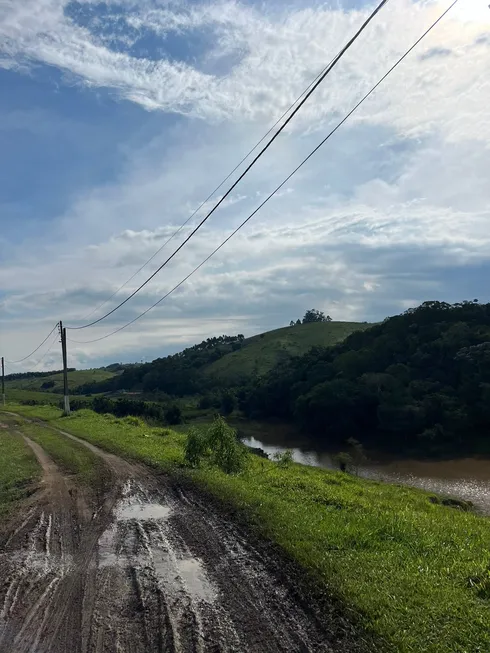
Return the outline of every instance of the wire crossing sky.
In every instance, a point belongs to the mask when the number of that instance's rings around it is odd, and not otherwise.
[[[372,3],[341,3],[334,7],[307,0],[300,3],[185,0],[136,3],[50,1],[41,8],[37,0],[4,0],[0,10],[0,128],[1,350],[16,372],[39,364],[48,369],[60,369],[60,348],[42,342],[58,318],[70,326],[106,302],[127,278],[128,295],[140,285],[132,275],[166,243],[253,144],[257,143],[350,38],[374,9]],[[69,349],[69,367],[90,367],[158,358],[220,333],[251,335],[289,324],[313,306],[338,320],[378,321],[429,299],[453,302],[476,297],[489,302],[490,128],[486,107],[490,105],[490,11],[484,1],[461,0],[376,93],[363,103],[335,135],[229,242],[172,294],[163,311],[150,311],[135,329],[123,329],[116,338]],[[94,340],[137,318],[183,280],[244,222],[342,119],[449,5],[441,0],[393,0],[386,5],[270,147],[208,221],[157,276],[89,335]],[[189,233],[190,222],[172,238],[173,251]],[[206,215],[214,205],[207,200],[197,217]]]

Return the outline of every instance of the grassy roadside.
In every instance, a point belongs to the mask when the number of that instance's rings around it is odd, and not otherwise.
[[[34,490],[41,475],[41,470],[32,451],[20,436],[0,427],[0,523],[12,513],[21,500],[25,499]]]
[[[370,481],[335,472],[293,464],[283,468],[272,462],[251,456],[246,472],[238,475],[227,475],[214,468],[205,468],[189,473],[198,485],[240,510],[254,527],[278,544],[330,593],[356,614],[370,631],[388,642],[388,651],[440,653],[483,653],[490,650],[490,519],[431,503],[427,492]],[[182,465],[185,436],[163,429],[152,429],[131,418],[119,419],[81,410],[69,418],[60,418],[60,411],[49,407],[11,407],[12,410],[46,419],[51,423],[112,451],[141,460],[165,470]]]
[[[18,428],[30,438],[39,444],[63,471],[74,476],[76,481],[88,487],[97,495],[102,496],[109,480],[109,472],[101,459],[81,444],[64,437],[39,423],[32,422],[28,423],[18,418]]]

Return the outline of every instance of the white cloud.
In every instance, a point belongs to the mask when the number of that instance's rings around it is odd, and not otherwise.
[[[134,327],[98,344],[77,346],[71,363],[87,365],[102,358],[124,359],[161,354],[163,346],[172,349],[219,332],[252,332],[286,324],[311,305],[325,310],[336,319],[376,319],[432,296],[454,299],[481,294],[482,282],[448,282],[447,270],[472,270],[489,264],[490,228],[490,197],[488,186],[490,155],[489,81],[490,42],[476,42],[490,25],[458,15],[443,22],[361,110],[261,213],[189,282]],[[67,3],[60,0],[3,1],[0,5],[0,37],[5,45],[1,61],[12,68],[50,64],[89,87],[116,89],[120,96],[148,109],[183,114],[187,117],[147,143],[121,145],[121,162],[113,179],[79,193],[34,243],[26,232],[6,249],[10,258],[0,264],[3,291],[1,327],[12,358],[35,346],[58,318],[73,322],[104,301],[164,242],[262,135],[265,127],[289,104],[361,23],[367,12],[334,10],[325,6],[296,9],[251,7],[241,3],[125,2],[127,24],[163,39],[171,32],[192,44],[193,30],[211,30],[217,42],[193,64],[170,60],[150,61],[111,49],[110,40],[75,24],[64,12]],[[80,341],[102,335],[149,306],[193,269],[299,162],[330,126],[362,95],[446,6],[402,0],[392,2],[295,120],[296,127],[283,136],[179,256],[130,303],[98,327],[78,333]],[[236,64],[227,76],[202,72],[203,60],[238,54]],[[190,224],[144,271],[152,272],[189,232]],[[27,131],[33,129],[22,112],[13,112],[4,125]],[[143,272],[128,285],[121,298],[146,278]],[[113,2],[114,13],[123,3]]]

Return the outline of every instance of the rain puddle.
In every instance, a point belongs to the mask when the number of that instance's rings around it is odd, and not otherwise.
[[[196,558],[191,558],[177,559],[168,552],[162,549],[152,549],[152,555],[155,572],[160,582],[172,593],[179,593],[182,591],[187,595],[194,599],[212,603],[215,601],[217,593],[212,584],[208,579],[201,562]]]
[[[130,504],[122,505],[116,509],[115,516],[118,521],[125,521],[133,519],[141,521],[150,520],[167,519],[171,512],[171,508],[160,504],[152,503],[134,503]]]

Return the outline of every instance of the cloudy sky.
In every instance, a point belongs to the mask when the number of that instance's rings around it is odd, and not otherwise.
[[[304,0],[258,2],[233,0],[0,0],[0,352],[9,360],[21,358],[38,345],[59,318],[72,327],[102,315],[135,288],[173,251],[212,204],[208,203],[169,244],[110,301],[99,307],[154,254],[257,142],[354,33],[375,5],[359,0],[323,2]],[[241,332],[248,335],[287,324],[313,306],[339,320],[376,321],[427,299],[490,301],[490,11],[487,0],[462,0],[362,107],[240,233],[181,288],[133,326],[105,340],[89,344],[69,342],[69,363],[78,367],[155,358],[214,334]],[[109,333],[150,306],[198,265],[308,153],[449,4],[449,0],[390,0],[273,146],[180,254],[136,297],[96,327],[68,333],[71,340],[88,341]],[[59,345],[50,339],[33,359],[8,368],[14,371],[60,366]]]

